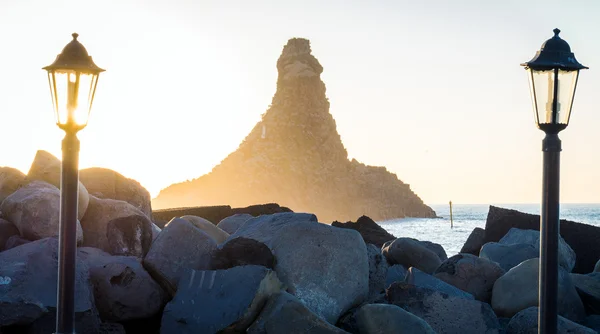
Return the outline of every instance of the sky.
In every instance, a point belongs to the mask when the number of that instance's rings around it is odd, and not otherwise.
[[[591,69],[581,73],[569,127],[562,132],[561,201],[571,203],[600,203],[600,130],[600,114],[596,100],[600,87],[600,1],[515,0],[395,1],[249,1],[121,0],[87,1],[1,0],[0,5],[0,127],[1,138],[0,165],[14,167],[27,172],[38,148],[60,157],[62,131],[55,125],[47,77],[42,67],[50,64],[75,32],[98,66],[108,70],[101,74],[89,124],[79,135],[81,142],[80,167],[106,166],[140,182],[155,197],[163,187],[206,174],[239,145],[268,107],[276,88],[276,61],[288,39],[296,37],[310,38],[313,53],[324,67],[322,76],[340,136],[351,157],[370,165],[385,166],[413,189],[427,204],[452,203],[539,203],[541,198],[541,142],[544,133],[535,127],[526,73],[519,64],[531,59],[544,41],[553,36],[552,29],[558,27],[579,61]]]

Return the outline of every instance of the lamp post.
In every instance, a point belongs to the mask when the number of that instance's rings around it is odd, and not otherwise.
[[[75,286],[76,246],[76,232],[78,201],[78,177],[79,141],[77,137],[77,132],[86,126],[94,97],[99,74],[104,71],[95,64],[83,45],[77,40],[78,34],[74,32],[72,41],[67,44],[52,64],[43,68],[47,71],[53,105],[58,127],[66,132],[62,143],[61,192],[58,272],[56,334],[75,333],[74,325],[75,299],[74,292]]]
[[[574,96],[580,70],[589,68],[577,62],[568,43],[559,37],[560,29],[554,29],[554,36],[545,42],[532,60],[522,64],[528,72],[536,124],[545,134],[542,144],[543,158],[543,178],[542,199],[540,221],[540,255],[539,278],[539,306],[538,323],[539,333],[552,334],[557,332],[558,259],[559,221],[559,175],[561,142],[557,134],[568,126]]]

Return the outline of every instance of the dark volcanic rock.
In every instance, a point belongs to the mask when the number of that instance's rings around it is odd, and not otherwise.
[[[385,286],[386,289],[392,284],[395,282],[400,281],[404,282],[407,274],[407,270],[403,265],[399,264],[394,264],[396,265],[389,266],[388,270],[387,270]]]
[[[209,173],[191,181],[172,185],[162,190],[153,203],[156,207],[172,207],[178,205],[212,205],[227,203],[237,206],[274,201],[300,212],[313,212],[323,221],[347,221],[365,214],[377,221],[401,217],[435,217],[435,212],[414,193],[409,186],[384,167],[367,166],[355,160],[350,161],[330,112],[325,86],[320,76],[324,68],[312,54],[309,40],[294,37],[285,45],[277,63],[278,74],[277,88],[270,107],[237,149],[228,156]]]
[[[588,310],[592,313],[596,314],[600,314],[600,273],[595,272],[590,274],[585,275],[579,274],[571,274],[571,278],[576,289],[584,304]]]
[[[19,231],[15,225],[8,221],[1,218],[0,219],[0,252],[3,251],[8,240],[10,238],[13,236],[17,236],[19,235]]]
[[[415,267],[427,273],[432,274],[439,266],[442,262],[438,255],[416,239],[408,238],[399,238],[385,245],[382,251],[384,255],[390,264],[401,264],[407,267]]]
[[[335,221],[330,225],[337,227],[354,229],[360,233],[363,239],[366,244],[373,244],[380,248],[382,247],[385,242],[396,239],[393,235],[389,233],[384,229],[367,216],[362,216],[355,222],[349,222],[343,223]]]
[[[471,300],[475,299],[473,295],[443,281],[436,277],[423,272],[413,267],[410,267],[406,276],[405,282],[419,287],[422,287],[439,291],[448,295],[462,298],[471,299]]]
[[[401,282],[398,282],[391,285],[386,294],[387,298],[391,304],[397,305],[409,312],[424,320],[438,333],[474,334],[483,333],[498,333],[500,325],[496,316],[491,308],[488,304],[475,300],[466,299],[459,297],[448,295],[438,291]]]
[[[492,242],[484,244],[480,252],[480,257],[498,263],[505,271],[509,270],[523,262],[529,259],[539,257],[539,250],[534,246],[530,244],[511,244],[509,245]]]
[[[152,222],[146,216],[138,215],[123,217],[119,217],[108,222],[107,226],[108,252],[113,255],[134,256],[139,258],[144,257],[147,253],[153,240],[152,233]]]
[[[361,333],[383,333],[412,334],[437,334],[427,322],[411,313],[395,305],[385,304],[367,304],[360,308],[356,314],[356,321]]]
[[[538,307],[530,307],[521,311],[511,318],[506,330],[506,334],[533,334],[538,333]],[[557,327],[557,333],[582,334],[591,334],[596,333],[596,331],[573,322],[561,316],[558,316]]]
[[[176,333],[180,334],[230,332],[243,332],[248,328],[270,296],[281,290],[281,283],[274,272],[262,266],[239,266],[227,270],[211,271],[202,271],[190,270],[182,277],[177,293],[172,301],[167,304],[163,313],[161,328],[161,333],[166,334]]]
[[[385,286],[389,264],[382,254],[380,248],[372,244],[367,244],[367,252],[369,264],[369,295],[367,299],[371,301],[379,299],[385,292],[386,284]]]
[[[583,274],[592,272],[596,263],[600,257],[600,228],[593,226],[565,220],[560,220],[560,234],[571,248],[576,252],[576,262],[572,272]],[[539,230],[540,220],[540,215],[528,214],[513,210],[490,206],[486,223],[486,227],[485,242],[497,242],[512,228]]]
[[[485,230],[481,228],[477,227],[473,229],[473,230],[467,239],[460,251],[460,253],[466,253],[478,256],[481,248],[483,246],[485,238]]]
[[[214,251],[212,257],[210,265],[210,269],[214,270],[227,269],[238,266],[249,265],[259,265],[273,270],[275,263],[275,259],[270,249],[263,243],[255,240],[242,237],[238,237],[233,239],[232,239]]]

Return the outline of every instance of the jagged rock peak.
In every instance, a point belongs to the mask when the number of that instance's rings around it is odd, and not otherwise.
[[[284,47],[281,55],[278,60],[277,65],[279,75],[279,79],[287,80],[295,78],[319,76],[323,71],[323,68],[319,62],[311,53],[310,41],[303,38],[291,38]]]

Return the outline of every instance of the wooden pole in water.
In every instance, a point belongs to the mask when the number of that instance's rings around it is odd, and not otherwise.
[[[450,210],[450,216],[451,224],[451,228],[453,228],[453,220],[452,205],[452,201],[449,202]]]

